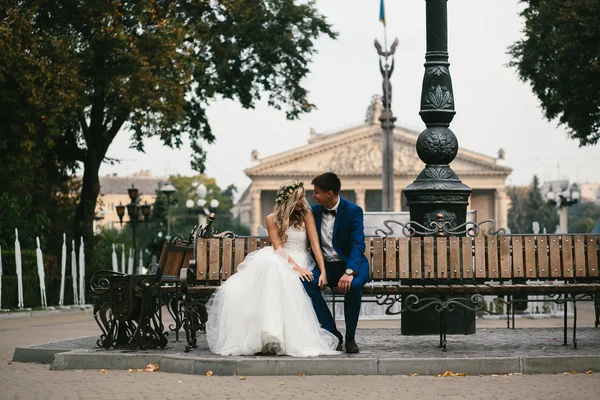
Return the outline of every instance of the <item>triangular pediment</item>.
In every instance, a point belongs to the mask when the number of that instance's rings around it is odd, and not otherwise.
[[[325,135],[313,136],[307,145],[269,157],[259,160],[258,164],[245,170],[248,177],[263,176],[290,176],[313,175],[325,171],[332,171],[341,176],[374,176],[382,174],[382,142],[381,129],[378,124],[364,124],[346,130]],[[419,133],[396,126],[394,133],[394,167],[395,175],[407,175],[414,176],[426,166],[419,158],[416,152],[416,143]],[[494,158],[486,156],[466,150],[460,149],[456,158],[450,166],[458,173],[478,175],[508,175],[512,169],[497,164]]]

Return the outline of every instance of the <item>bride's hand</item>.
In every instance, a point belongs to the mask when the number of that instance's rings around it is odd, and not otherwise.
[[[314,278],[312,271],[303,268],[296,265],[294,268],[300,275],[301,280],[309,282],[313,280]]]
[[[321,274],[319,278],[319,280],[318,284],[320,289],[325,289],[328,284],[327,278],[325,274]]]

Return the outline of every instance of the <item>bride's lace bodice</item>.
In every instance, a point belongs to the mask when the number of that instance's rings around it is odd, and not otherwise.
[[[306,231],[292,227],[291,227],[286,231],[288,239],[283,246],[290,256],[300,267],[311,270],[315,267],[315,262],[311,254],[308,250],[309,246],[309,240]]]

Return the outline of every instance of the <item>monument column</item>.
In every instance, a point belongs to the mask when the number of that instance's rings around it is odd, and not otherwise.
[[[402,193],[402,189],[395,189],[394,202],[394,206],[393,211],[396,212],[401,212]]]
[[[366,191],[363,189],[355,189],[356,203],[359,206],[365,211],[365,195]]]
[[[501,188],[496,190],[495,197],[495,209],[496,229],[501,228],[507,228],[507,216],[508,212],[506,203],[506,198],[507,194],[505,188]]]
[[[261,223],[261,189],[255,188],[251,188],[252,202],[252,218],[251,235],[257,235],[257,230]]]

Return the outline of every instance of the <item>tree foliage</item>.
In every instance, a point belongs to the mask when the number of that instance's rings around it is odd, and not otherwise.
[[[533,222],[539,222],[541,233],[545,228],[548,233],[554,233],[558,224],[559,220],[555,207],[551,205],[543,198],[537,176],[533,176],[531,187],[509,187],[508,191],[511,201],[511,207],[508,213],[508,225],[512,233],[533,233]]]
[[[125,130],[131,131],[131,146],[143,152],[145,138],[157,136],[166,146],[180,148],[187,138],[194,153],[191,166],[202,173],[206,155],[202,145],[215,139],[206,116],[207,106],[217,97],[236,99],[246,108],[252,108],[264,95],[272,107],[284,110],[289,119],[314,109],[302,84],[314,51],[314,40],[322,34],[335,37],[324,17],[317,12],[314,1],[274,0],[24,0],[15,2],[3,2],[0,9],[3,36],[1,81],[6,82],[0,101],[0,110],[15,97],[38,106],[33,114],[25,107],[19,126],[32,127],[33,139],[26,143],[18,139],[20,147],[51,144],[49,151],[60,161],[70,165],[75,161],[84,165],[80,201],[76,211],[75,237],[82,235],[91,254],[94,214],[100,189],[98,172],[116,135]],[[37,126],[52,121],[60,135],[39,136]],[[6,80],[6,70],[11,74],[11,80]]]
[[[516,68],[521,79],[531,84],[534,93],[538,98],[547,119],[551,121],[558,118],[559,124],[567,126],[569,137],[579,141],[580,146],[596,144],[600,136],[600,48],[600,30],[597,25],[600,20],[600,0],[520,0],[527,5],[520,15],[525,19],[524,38],[513,44],[508,51],[512,58],[509,65]]]

